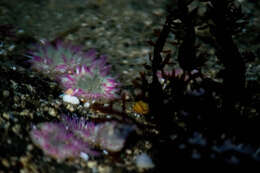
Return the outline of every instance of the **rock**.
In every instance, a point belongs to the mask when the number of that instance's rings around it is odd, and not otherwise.
[[[70,95],[64,94],[62,98],[64,102],[70,103],[76,105],[80,103],[79,99],[77,97]]]
[[[136,161],[136,166],[140,169],[150,169],[155,167],[155,166],[152,160],[146,153],[143,153],[139,155],[136,157],[135,163]]]

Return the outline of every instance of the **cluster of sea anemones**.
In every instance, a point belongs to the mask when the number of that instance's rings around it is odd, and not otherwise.
[[[84,100],[95,100],[104,99],[109,100],[113,99],[117,97],[118,86],[118,82],[116,82],[115,78],[109,75],[110,66],[106,63],[107,57],[103,55],[98,57],[97,54],[98,54],[93,48],[86,52],[83,52],[81,47],[77,46],[73,46],[60,41],[59,41],[54,45],[47,43],[40,45],[36,46],[35,50],[29,52],[30,62],[32,64],[32,68],[45,74],[55,78],[61,85],[64,90],[64,93],[81,98]]]

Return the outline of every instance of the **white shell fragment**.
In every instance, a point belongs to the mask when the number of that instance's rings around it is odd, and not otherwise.
[[[68,103],[75,104],[76,105],[80,103],[79,99],[77,97],[70,95],[64,94],[62,97],[63,101]]]

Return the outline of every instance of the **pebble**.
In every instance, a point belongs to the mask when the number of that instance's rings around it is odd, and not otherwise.
[[[24,167],[25,166],[29,163],[30,158],[25,156],[22,156],[20,159],[20,161]]]
[[[53,108],[49,108],[49,112],[48,110],[49,115],[54,116],[52,117],[56,117],[57,113],[55,109]]]
[[[90,168],[96,168],[97,166],[97,162],[95,161],[88,161],[87,166]]]
[[[18,124],[17,124],[13,126],[12,129],[13,132],[18,135],[20,134],[21,126]]]
[[[104,165],[100,165],[99,167],[98,165],[98,172],[101,173],[111,173],[112,171],[112,169],[108,166]]]
[[[29,114],[29,110],[27,109],[26,109],[21,112],[20,113],[21,116],[27,116]]]
[[[10,116],[9,118],[9,114],[4,112],[3,115],[4,118],[8,120],[9,120]]]
[[[84,103],[84,107],[87,108],[91,107],[90,106],[90,104],[91,103],[88,102]]]
[[[129,155],[132,154],[132,150],[128,149],[126,149],[126,153]]]
[[[152,143],[148,141],[145,141],[145,148],[147,149],[151,149],[152,147]]]
[[[18,96],[15,96],[13,97],[14,101],[15,102],[17,103],[20,102],[20,98]]]
[[[162,16],[164,12],[164,10],[162,9],[155,9],[154,11],[153,9],[153,14],[154,14],[158,16]]]
[[[83,152],[81,152],[80,155],[80,157],[86,161],[90,160],[89,159],[89,158],[88,154],[87,154]]]
[[[35,147],[31,144],[30,144],[28,145],[27,146],[27,151],[32,151],[34,148]]]
[[[80,103],[79,99],[77,97],[70,95],[64,94],[62,97],[63,101],[69,103],[76,105]]]
[[[2,159],[1,162],[4,167],[9,168],[10,166],[10,165],[7,159]]]
[[[129,72],[127,70],[123,70],[123,74],[128,74]]]
[[[108,155],[110,153],[106,150],[104,150],[102,151],[104,155]]]
[[[134,162],[136,162],[136,166],[140,169],[150,169],[155,167],[155,166],[152,160],[146,153],[143,153],[141,154],[136,157],[136,161]]]
[[[67,105],[66,106],[66,110],[67,108],[70,112],[74,112],[75,111],[75,107],[74,109],[73,105],[69,104]]]
[[[5,97],[9,97],[10,93],[8,90],[4,90],[3,93],[4,98]]]

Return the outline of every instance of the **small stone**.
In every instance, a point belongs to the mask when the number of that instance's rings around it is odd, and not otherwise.
[[[148,141],[145,141],[145,148],[148,149],[152,148],[152,144]]]
[[[10,93],[8,90],[4,90],[3,93],[4,98],[5,97],[9,97]]]
[[[76,105],[80,103],[79,99],[77,97],[70,95],[64,94],[62,97],[63,101],[69,103]]]
[[[11,45],[8,47],[8,51],[13,51],[15,47],[15,45]]]
[[[85,23],[82,23],[81,26],[83,27],[85,27],[89,24]]]
[[[162,16],[164,12],[164,10],[162,9],[155,9],[154,11],[153,9],[153,14],[155,14],[157,16]]]
[[[30,159],[29,157],[23,156],[20,158],[20,162],[21,162],[23,166],[26,166],[28,163]]]
[[[148,20],[144,21],[144,23],[146,26],[150,26],[152,23],[152,21],[151,20]]]
[[[89,108],[90,107],[90,103],[89,102],[85,102],[87,103],[84,103],[84,107]]]
[[[14,98],[14,102],[17,102],[15,103],[20,102],[20,98],[18,96],[14,96],[13,100]]]
[[[123,74],[128,74],[129,72],[127,70],[123,70]]]
[[[84,170],[81,170],[77,171],[77,173],[85,173],[85,171]]]
[[[88,161],[87,166],[92,169],[92,168],[96,168],[97,166],[97,162],[95,161]]]
[[[139,169],[149,169],[154,168],[155,165],[154,164],[152,160],[146,153],[143,153],[141,154],[136,157],[136,164]]]
[[[54,116],[52,117],[56,117],[57,113],[55,109],[53,108],[49,108],[49,112],[48,110],[49,115]]]
[[[126,149],[126,154],[130,155],[131,153],[132,155],[132,150],[128,149]]]
[[[3,117],[8,120],[9,120],[9,114],[7,113],[3,113]]]
[[[12,127],[12,131],[16,134],[19,135],[20,134],[21,126],[17,124],[16,125]]]
[[[7,139],[7,144],[12,144],[12,143],[11,139]]]
[[[69,104],[66,106],[66,110],[67,108],[70,112],[74,112],[75,110],[73,106],[74,105]]]
[[[108,155],[110,153],[106,150],[104,150],[102,151],[104,155]]]
[[[122,63],[126,64],[130,63],[126,60],[123,60]]]
[[[9,168],[10,166],[9,162],[7,161],[9,160],[3,159],[2,158],[1,162],[4,167]]]
[[[24,116],[29,115],[29,110],[26,109],[21,112],[20,113],[21,116]]]
[[[28,145],[27,146],[27,151],[32,151],[34,147],[32,146],[34,145],[30,144]]]
[[[112,172],[111,168],[109,166],[101,165],[99,166],[98,167],[98,172],[101,173],[108,173]]]
[[[83,160],[88,161],[89,159],[89,158],[88,154],[87,154],[83,152],[82,153],[81,151],[80,156]]]

